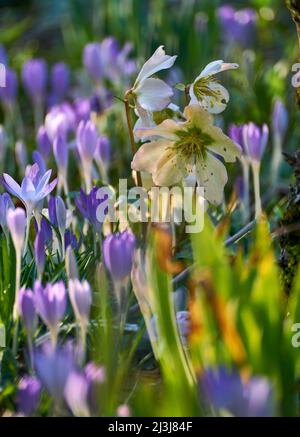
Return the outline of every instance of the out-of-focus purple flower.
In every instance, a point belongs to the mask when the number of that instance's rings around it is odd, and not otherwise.
[[[6,80],[5,87],[0,87],[0,98],[4,105],[10,106],[14,104],[16,97],[18,85],[17,75],[15,71],[11,69],[6,67]]]
[[[41,174],[43,174],[45,173],[47,169],[46,170],[46,165],[43,157],[39,151],[35,150],[34,152],[33,150],[32,156],[33,162],[37,164],[40,170]]]
[[[247,45],[252,42],[255,31],[255,26],[257,18],[255,10],[251,8],[247,8],[236,10],[230,5],[224,5],[219,7],[217,12],[221,27],[222,31],[222,37],[228,42],[237,42],[243,45]]]
[[[208,402],[217,410],[226,410],[235,416],[260,417],[272,416],[274,412],[273,393],[269,383],[265,378],[253,377],[246,383],[241,380],[239,373],[233,371],[229,371],[224,368],[216,370],[209,369],[205,371],[200,380],[200,385],[207,398]]]
[[[36,266],[37,266],[38,276],[41,278],[43,274],[46,259],[45,246],[44,234],[41,230],[37,234],[34,244],[34,250]]]
[[[62,347],[58,347],[54,348],[48,341],[41,348],[36,351],[34,361],[37,374],[39,378],[45,387],[58,403],[62,403],[64,396],[64,390],[69,375],[76,369],[74,349],[68,343]]]
[[[130,274],[132,266],[135,247],[135,239],[134,235],[127,230],[121,233],[111,234],[106,237],[103,243],[103,252],[104,262],[113,279],[116,281],[121,281],[125,279]]]
[[[28,416],[33,414],[37,408],[39,403],[41,391],[41,385],[40,381],[36,378],[32,376],[26,375],[20,381],[18,387],[17,402],[19,411]]]
[[[40,232],[42,232],[44,236],[45,245],[46,244],[48,244],[52,242],[52,230],[50,225],[47,220],[43,217],[42,217],[40,225]]]
[[[53,146],[53,151],[57,166],[60,171],[65,175],[68,165],[68,145],[66,140],[65,137],[59,135],[54,139]]]
[[[16,160],[20,168],[24,171],[25,171],[28,161],[27,148],[25,144],[22,140],[19,140],[16,142],[15,149]]]
[[[6,51],[3,45],[1,43],[0,46],[0,63],[4,64],[6,67],[7,63],[7,56]]]
[[[98,189],[95,185],[87,195],[81,188],[80,191],[80,196],[75,198],[75,203],[80,212],[89,222],[94,228],[95,232],[101,232],[102,225],[97,219],[97,209],[99,205],[103,202],[107,200],[107,196],[103,199],[97,199],[97,193]]]
[[[72,249],[78,251],[80,247],[81,243],[81,238],[77,239],[76,235],[70,230],[72,229],[67,229],[65,232],[64,236],[65,248],[66,249],[70,246]]]
[[[121,404],[117,409],[117,417],[129,417],[131,416],[131,412],[129,406],[126,404]]]
[[[100,162],[105,166],[109,163],[111,155],[111,147],[110,142],[108,137],[104,136],[100,136],[98,139],[97,144],[95,151],[95,155],[94,153],[95,160]]]
[[[69,281],[69,295],[70,299],[77,321],[85,328],[88,322],[89,318],[90,310],[92,302],[92,294],[90,286],[88,282],[86,281],[81,282],[77,279]]]
[[[48,208],[49,216],[50,221],[52,225],[56,227],[57,225],[56,207],[56,198],[53,196],[49,196]]]
[[[7,211],[10,209],[15,209],[15,207],[9,194],[7,193],[2,193],[4,194],[0,194],[0,226],[2,227],[3,231],[6,231],[7,229]]]
[[[88,397],[89,385],[87,380],[84,374],[82,374],[77,371],[73,371],[68,377],[65,387],[64,392],[65,398],[70,409],[75,416],[81,416],[86,417],[90,416],[90,413],[88,403]]]
[[[90,119],[91,107],[90,103],[90,99],[86,98],[79,98],[81,99],[76,99],[74,103],[74,108],[76,115],[77,123],[80,123],[80,121],[87,121]]]
[[[33,164],[28,170],[28,171],[22,182],[21,186],[9,175],[5,173],[3,175],[3,183],[6,189],[12,194],[20,199],[26,207],[27,213],[30,217],[35,208],[39,208],[42,200],[53,190],[57,183],[57,179],[54,179],[50,184],[49,181],[51,176],[52,170],[48,170],[45,174],[42,175],[39,168],[37,164]]]
[[[245,191],[244,183],[243,178],[242,176],[238,176],[236,179],[235,183],[235,187],[238,199],[241,199],[239,200],[243,201],[245,193],[244,191]]]
[[[55,343],[58,327],[60,322],[65,314],[67,302],[67,298],[65,286],[63,282],[61,281],[54,284],[47,284],[44,288],[39,281],[35,281],[34,290],[36,310],[42,319],[54,336],[53,340]]]
[[[273,109],[272,116],[272,128],[273,134],[274,136],[278,135],[281,141],[283,141],[288,125],[288,113],[285,106],[284,105],[281,100],[277,99],[275,102]]]
[[[57,196],[56,199],[56,213],[57,225],[61,235],[64,235],[66,227],[67,213],[65,205],[63,199],[59,196]]]
[[[19,312],[21,317],[23,321],[24,326],[28,336],[32,338],[35,332],[37,325],[37,315],[35,307],[35,302],[34,295],[31,289],[26,289],[22,287],[19,293]]]
[[[244,141],[243,136],[243,126],[245,125],[240,125],[230,124],[228,131],[229,136],[237,145],[241,147],[243,154],[245,153]]]
[[[243,135],[244,147],[247,154],[250,159],[256,161],[260,161],[261,159],[268,141],[269,131],[268,127],[265,123],[261,128],[251,122],[243,126]]]
[[[50,154],[52,149],[52,145],[47,133],[44,125],[43,125],[39,127],[37,135],[37,140],[38,148],[44,159],[47,160]]]
[[[8,227],[11,234],[15,249],[17,253],[21,253],[24,244],[26,225],[26,218],[25,211],[21,208],[17,208],[15,209],[8,209],[6,217]]]
[[[43,101],[45,97],[46,90],[47,76],[47,67],[46,62],[42,59],[31,59],[26,62],[23,66],[22,71],[22,77],[23,85],[26,91],[34,103],[39,103]]]
[[[101,45],[98,43],[90,43],[85,46],[83,53],[83,63],[86,69],[93,80],[98,81],[102,78],[103,72]]]
[[[6,151],[7,141],[6,133],[4,128],[1,124],[0,126],[0,153],[4,161]]]
[[[93,122],[89,121],[85,122],[81,121],[77,129],[77,133],[76,137],[77,141],[77,149],[79,153],[83,165],[88,165],[92,162],[96,147],[98,138],[98,134],[97,129]]]
[[[65,102],[58,105],[53,106],[47,114],[45,120],[45,128],[50,141],[54,141],[57,136],[61,136],[66,138],[69,132],[75,129],[76,121],[76,115],[71,105]]]
[[[64,62],[61,62],[54,64],[51,70],[51,89],[54,99],[57,99],[59,101],[63,100],[68,91],[70,82],[70,72],[68,66]]]
[[[89,408],[91,413],[95,415],[99,415],[99,394],[100,386],[105,380],[106,376],[105,369],[96,365],[95,363],[89,362],[84,369],[84,374],[88,383],[88,402]]]

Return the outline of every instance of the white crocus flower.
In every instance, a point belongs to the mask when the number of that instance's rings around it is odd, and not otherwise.
[[[221,113],[226,107],[229,100],[229,93],[222,85],[218,83],[215,74],[231,69],[237,69],[239,64],[231,63],[226,63],[220,59],[209,63],[191,85],[189,90],[190,98],[190,104],[198,104],[209,112],[215,114]]]
[[[131,166],[133,170],[151,172],[154,183],[159,186],[170,186],[178,184],[184,178],[191,173],[195,173],[198,185],[204,188],[204,196],[210,203],[217,204],[222,203],[224,187],[227,181],[227,174],[225,166],[220,159],[215,156],[216,153],[227,162],[234,162],[240,154],[240,148],[225,135],[220,128],[214,126],[212,116],[198,105],[188,105],[184,111],[185,122],[176,122],[170,119],[165,120],[159,125],[151,129],[140,129],[135,134],[140,137],[155,136],[153,140],[142,145],[134,156]]]
[[[137,77],[131,92],[135,97],[140,107],[147,111],[159,111],[163,109],[168,105],[173,94],[172,88],[160,79],[151,77],[156,73],[162,70],[172,67],[177,57],[178,56],[172,56],[166,55],[162,45],[154,53],[145,63],[141,69]]]

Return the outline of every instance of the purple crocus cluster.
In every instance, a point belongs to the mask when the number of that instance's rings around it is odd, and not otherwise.
[[[251,8],[246,8],[238,10],[234,9],[231,5],[227,4],[219,7],[217,12],[219,20],[221,26],[222,36],[227,42],[233,43],[239,43],[245,46],[249,45],[253,41],[253,37],[255,32],[255,26],[257,18],[255,10]]]

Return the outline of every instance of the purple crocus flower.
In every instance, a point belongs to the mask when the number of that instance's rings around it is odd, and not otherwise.
[[[94,362],[89,362],[84,369],[84,374],[88,383],[88,396],[87,396],[89,408],[91,413],[95,415],[99,415],[99,394],[100,386],[105,382],[106,376],[105,368],[97,366]]]
[[[23,246],[25,237],[26,223],[26,218],[25,211],[21,208],[11,209],[9,208],[6,215],[7,225],[11,234],[15,249],[17,253],[21,253]]]
[[[18,166],[23,170],[21,171],[25,172],[28,162],[28,156],[26,144],[21,140],[16,141],[15,150],[16,159]]]
[[[88,404],[88,400],[89,384],[85,375],[77,371],[73,371],[68,377],[65,387],[64,392],[65,398],[70,409],[75,416],[86,417],[90,416],[90,413]]]
[[[239,373],[233,371],[229,371],[224,368],[216,370],[209,369],[205,371],[201,378],[200,385],[207,398],[208,402],[218,411],[222,410],[226,410],[235,416],[260,417],[270,416],[274,415],[273,393],[269,383],[265,378],[253,377],[246,383],[241,380]]]
[[[0,98],[4,105],[8,106],[12,106],[14,103],[16,99],[16,97],[18,85],[17,75],[15,71],[9,68],[6,68],[6,80],[5,87],[0,87]]]
[[[102,78],[103,72],[101,45],[98,43],[90,43],[85,46],[83,53],[83,63],[87,71],[93,80],[98,81]]]
[[[261,128],[251,122],[243,126],[243,135],[244,147],[247,154],[250,159],[256,161],[261,161],[261,159],[268,141],[269,131],[268,127],[265,123]]]
[[[53,344],[57,343],[56,342],[57,334],[58,327],[60,322],[63,318],[65,314],[67,302],[67,298],[65,286],[63,282],[61,281],[54,284],[47,284],[44,288],[40,282],[41,281],[36,281],[34,287],[35,301],[36,309],[38,313],[51,332]]]
[[[90,286],[87,281],[80,282],[77,278],[69,281],[69,295],[70,299],[77,321],[85,328],[87,325],[89,318],[90,310],[92,302],[92,294]]]
[[[51,70],[51,86],[52,96],[54,100],[59,101],[63,100],[68,91],[70,82],[70,71],[67,65],[63,62],[59,62],[54,65]]]
[[[217,12],[220,23],[222,30],[222,37],[228,42],[237,42],[245,46],[249,44],[253,40],[253,36],[255,32],[255,25],[257,17],[255,10],[251,8],[247,8],[236,10],[230,5],[224,5],[219,7]]]
[[[45,128],[43,125],[39,127],[37,135],[37,140],[38,148],[44,159],[46,160],[48,159],[52,149],[52,145]]]
[[[43,231],[39,231],[37,234],[34,245],[34,248],[35,260],[38,273],[38,277],[41,278],[43,274],[46,259],[45,246],[45,242],[44,235]]]
[[[244,141],[243,136],[243,125],[230,124],[228,131],[229,137],[241,148],[243,153],[245,153]]]
[[[35,352],[35,359],[34,359],[36,371],[39,378],[49,393],[53,396],[57,403],[62,403],[64,396],[64,390],[69,375],[76,369],[74,348],[69,343],[61,347],[58,346],[54,348],[51,343],[47,342]]]
[[[89,222],[94,228],[95,232],[101,232],[102,225],[97,219],[97,209],[99,205],[103,202],[107,200],[107,196],[103,199],[97,199],[97,193],[98,189],[95,185],[87,195],[81,188],[80,191],[80,196],[75,199],[75,203],[77,207],[81,213]]]
[[[34,295],[31,289],[26,289],[23,287],[19,293],[19,312],[23,321],[24,326],[28,336],[31,337],[34,335],[37,325],[37,315],[35,307],[35,300]]]
[[[134,235],[127,230],[121,233],[111,234],[106,237],[103,243],[103,254],[104,262],[113,279],[116,281],[121,281],[128,277],[131,271],[133,261],[133,257],[135,248],[135,239]]]
[[[19,411],[28,416],[33,414],[37,408],[39,403],[41,391],[41,385],[40,381],[36,378],[32,376],[26,375],[20,381],[18,387],[17,402]]]
[[[9,194],[7,193],[2,193],[4,194],[0,194],[0,225],[5,233],[7,230],[7,211],[10,209],[15,209],[15,207]]]
[[[51,177],[52,170],[48,170],[45,174],[41,174],[38,164],[33,164],[29,169],[20,186],[11,176],[5,173],[3,175],[3,183],[6,189],[12,194],[20,199],[23,203],[25,205],[28,217],[31,217],[32,213],[35,209],[39,209],[41,205],[41,201],[53,190],[57,183],[57,179],[54,179],[50,184],[49,181]]]
[[[281,141],[284,139],[288,125],[288,113],[286,108],[282,102],[281,100],[277,99],[275,102],[273,109],[272,116],[272,128],[273,134],[275,137],[277,134]]]
[[[73,250],[78,251],[80,247],[81,243],[81,238],[77,239],[76,235],[70,230],[72,229],[67,229],[65,232],[64,236],[65,248],[66,249],[70,246]]]
[[[79,98],[75,100],[74,104],[74,108],[76,115],[77,122],[80,123],[80,121],[87,121],[90,119],[91,107],[90,103],[90,99],[86,98]]]
[[[98,134],[97,129],[93,122],[89,121],[85,122],[81,121],[77,129],[76,140],[77,138],[77,148],[81,161],[83,169],[83,173],[85,181],[87,191],[90,191],[91,187],[91,180],[92,164],[94,155],[96,148],[98,138]]]
[[[108,165],[106,164],[110,161],[111,153],[111,147],[110,142],[108,137],[104,136],[100,136],[98,139],[96,148],[95,153],[95,159],[96,161],[100,161],[103,165]]]
[[[32,152],[32,158],[33,162],[37,164],[40,170],[41,174],[47,173],[46,172],[47,170],[46,165],[44,159],[42,155],[39,151],[36,150]]]
[[[22,70],[22,79],[24,87],[26,91],[34,103],[41,103],[44,99],[46,91],[47,73],[47,65],[43,59],[31,59],[24,64]]]
[[[45,128],[50,141],[54,141],[57,136],[61,136],[67,138],[68,133],[74,130],[76,123],[76,115],[72,107],[69,103],[64,102],[58,105],[53,106],[47,114],[45,120]]]
[[[0,63],[5,64],[3,65],[7,66],[7,54],[5,49],[3,45],[1,43],[0,46]]]

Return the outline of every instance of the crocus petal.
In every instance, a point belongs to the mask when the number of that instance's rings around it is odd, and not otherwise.
[[[239,65],[235,63],[226,63],[222,60],[217,60],[210,63],[204,68],[200,74],[196,79],[197,80],[202,77],[205,77],[213,75],[218,73],[224,71],[231,69],[236,69],[240,66]]]
[[[9,175],[5,173],[3,175],[4,181],[8,190],[14,195],[18,197],[21,197],[21,190],[22,192],[20,185]]]
[[[213,204],[217,205],[222,202],[223,196],[224,187],[228,179],[226,169],[222,162],[211,154],[207,153],[205,161],[196,161],[196,173],[198,181],[199,186],[204,188],[204,198]]]
[[[167,107],[173,94],[172,88],[163,81],[159,79],[155,78],[149,78],[144,81],[137,87],[135,92],[137,96],[138,101],[142,108],[149,111],[160,111]]]
[[[131,169],[138,171],[146,171],[152,173],[155,169],[157,163],[160,158],[165,151],[171,144],[165,141],[157,140],[159,141],[153,141],[145,144],[140,147],[134,156],[131,165]]]
[[[134,88],[141,82],[148,78],[157,72],[164,69],[171,68],[174,63],[177,57],[178,56],[172,56],[166,55],[162,45],[160,46],[154,53],[149,60],[145,62],[138,75],[135,83]]]
[[[43,191],[45,187],[48,183],[50,179],[52,172],[52,170],[48,170],[43,176],[39,182],[37,187],[36,190],[38,192]]]
[[[55,178],[51,183],[47,185],[43,191],[43,197],[46,197],[55,187],[57,183],[57,178]]]

